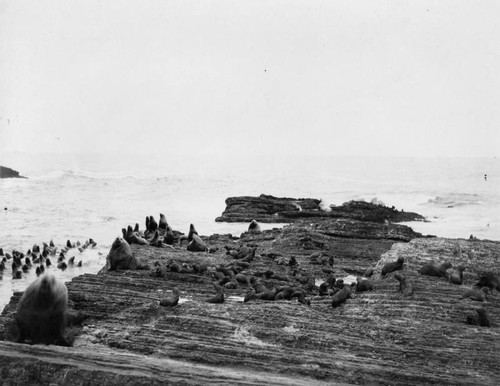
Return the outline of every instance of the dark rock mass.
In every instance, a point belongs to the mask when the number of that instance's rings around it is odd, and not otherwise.
[[[19,174],[19,172],[10,168],[2,166],[0,166],[0,178],[28,178]]]

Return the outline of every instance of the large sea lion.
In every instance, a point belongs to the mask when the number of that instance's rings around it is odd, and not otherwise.
[[[357,277],[356,290],[356,292],[360,292],[371,291],[374,289],[373,283],[369,280],[365,278]]]
[[[397,270],[401,270],[403,267],[404,262],[404,258],[400,256],[397,260],[396,262],[391,262],[384,265],[381,272],[381,275],[384,276],[388,274]]]
[[[55,344],[65,346],[70,345],[64,337],[64,332],[66,325],[66,313],[68,297],[68,292],[65,284],[50,273],[44,273],[28,286],[20,301],[15,319],[17,324],[18,330],[17,342],[21,343],[28,339],[31,344],[43,343],[46,344]]]
[[[111,247],[110,251],[108,255],[109,267],[109,271],[118,270],[134,270],[139,269],[141,265],[137,259],[133,254],[130,246],[128,242],[122,238],[117,237],[113,243]]]
[[[491,290],[495,289],[500,292],[500,276],[497,274],[493,272],[484,272],[479,275],[479,281],[475,286],[480,288],[481,287],[487,287]]]

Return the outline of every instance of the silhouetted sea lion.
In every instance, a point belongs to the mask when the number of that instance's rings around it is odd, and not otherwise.
[[[137,259],[133,254],[130,246],[128,242],[122,238],[117,237],[113,243],[111,247],[110,251],[108,255],[109,267],[109,271],[118,270],[135,270],[140,268],[140,265]]]
[[[383,266],[381,273],[382,277],[388,274],[397,270],[401,270],[403,267],[404,262],[404,258],[400,256],[401,257],[398,257],[397,261],[388,263]]]
[[[153,216],[149,216],[148,228],[146,229],[150,232],[153,233],[157,230],[158,226],[158,224],[154,218]]]
[[[31,344],[41,343],[48,344],[55,344],[65,346],[70,346],[64,336],[64,332],[66,325],[66,312],[68,296],[68,292],[65,284],[50,273],[45,273],[28,286],[20,301],[15,319],[17,324],[18,330],[17,342],[21,343],[28,339]]]
[[[423,275],[438,277],[442,277],[446,278],[447,276],[445,271],[453,266],[450,262],[445,262],[438,265],[434,264],[435,263],[430,263],[423,265],[419,271],[420,274]]]
[[[173,288],[173,292],[172,296],[166,297],[161,300],[159,304],[162,306],[171,307],[176,306],[178,303],[180,294],[178,288]]]
[[[394,278],[399,281],[399,291],[402,292],[403,296],[409,296],[413,295],[413,287],[412,285],[405,276],[398,274],[394,274]]]
[[[348,287],[344,287],[338,292],[332,296],[332,300],[331,303],[333,308],[335,308],[343,304],[347,299],[351,297],[351,293],[349,288]]]
[[[163,242],[166,244],[172,245],[175,241],[175,236],[172,229],[169,225],[167,225],[164,236],[163,237]]]
[[[257,221],[253,219],[249,225],[248,228],[248,232],[253,233],[260,233],[262,232],[261,227]]]
[[[167,229],[168,223],[164,214],[160,213],[160,217],[158,227],[160,229],[166,230]]]

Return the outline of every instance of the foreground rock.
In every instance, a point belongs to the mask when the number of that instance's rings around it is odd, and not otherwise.
[[[149,269],[109,272],[105,268],[97,275],[83,275],[68,282],[70,322],[66,334],[74,347],[34,346],[11,343],[15,334],[13,318],[21,294],[16,292],[0,319],[0,378],[15,383],[46,384],[159,384],[170,383],[207,384],[410,384],[497,385],[500,378],[499,328],[500,312],[500,295],[495,289],[484,304],[460,297],[465,289],[475,285],[479,271],[499,268],[500,243],[490,241],[425,238],[403,226],[345,219],[330,219],[326,221],[293,224],[281,229],[243,234],[240,239],[227,235],[200,236],[215,253],[187,252],[185,243],[171,248],[132,245],[133,252]],[[360,276],[372,267],[374,290],[353,295],[342,305],[333,309],[331,293],[320,297],[317,286],[332,275],[347,282],[350,276]],[[446,279],[419,275],[418,268],[434,259],[465,265],[463,285],[450,284]],[[257,288],[256,281],[270,293],[285,285],[299,290],[310,304],[300,298],[270,301],[255,299],[243,303],[243,297]],[[393,273],[380,277],[382,266],[399,258],[405,258],[403,269],[396,272],[411,281],[414,291],[413,296],[403,296]],[[486,310],[493,324],[490,328],[466,324],[467,314],[480,306]],[[172,294],[174,288],[179,288],[180,300],[177,306],[163,307],[159,302]],[[225,301],[218,304],[206,302],[216,294],[215,280],[224,287]],[[229,270],[238,266],[240,275],[254,280],[236,280]],[[324,255],[334,258],[320,263],[315,257]]]
[[[16,171],[10,168],[2,166],[0,166],[0,178],[26,178],[28,177],[21,176],[18,171]]]
[[[361,201],[352,201],[345,203],[341,206],[330,206],[326,211],[320,207],[321,201],[317,199],[305,198],[280,198],[263,194],[258,197],[244,196],[226,198],[226,208],[220,217],[215,221],[224,222],[249,222],[253,220],[269,223],[287,223],[299,220],[319,220],[323,218],[343,218],[382,223],[386,221],[394,222],[417,221],[426,221],[424,217],[416,213],[399,211],[394,208],[369,203]]]

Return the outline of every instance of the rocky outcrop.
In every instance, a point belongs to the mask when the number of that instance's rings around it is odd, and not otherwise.
[[[476,283],[479,271],[499,269],[500,242],[417,237],[406,243],[415,234],[407,227],[348,219],[331,219],[312,223],[298,222],[279,229],[243,234],[239,239],[228,235],[200,236],[213,253],[191,252],[177,242],[172,248],[132,245],[133,254],[150,268],[142,270],[109,272],[104,268],[98,275],[83,274],[68,283],[70,319],[66,334],[73,347],[35,346],[11,343],[15,335],[14,316],[21,293],[16,293],[0,317],[0,379],[19,384],[153,384],[176,383],[199,384],[384,384],[497,385],[500,378],[499,349],[500,294],[495,290],[483,304],[461,297],[462,292]],[[332,275],[338,279],[361,275],[369,268],[374,268],[373,291],[355,293],[340,306],[333,309],[331,291],[325,296],[319,296],[318,285]],[[431,259],[465,265],[464,285],[451,284],[446,279],[419,275],[417,270]],[[243,297],[256,289],[254,282],[264,286],[266,295],[285,285],[293,288],[305,296],[273,301],[258,299],[243,302]],[[414,288],[413,296],[403,296],[393,272],[380,278],[380,267],[399,258],[405,258],[404,269],[396,272],[405,276]],[[466,322],[467,314],[479,307],[486,309],[493,327],[470,326]],[[175,307],[161,307],[159,301],[172,294],[174,287],[180,290],[180,301]],[[215,281],[225,287],[225,302],[217,304],[207,302],[216,292]],[[334,258],[320,263],[314,257],[323,255]]]
[[[220,217],[215,220],[221,222],[249,222],[253,220],[268,223],[287,223],[302,220],[312,221],[321,219],[338,218],[346,218],[356,220],[383,223],[387,221],[392,222],[415,221],[425,221],[425,217],[413,212],[398,211],[394,207],[390,208],[385,206],[359,201],[351,201],[339,206],[330,206],[327,212],[320,207],[321,201],[317,199],[305,198],[280,198],[263,194],[258,197],[244,196],[226,198],[226,208]]]
[[[0,178],[26,178],[28,177],[21,176],[18,171],[16,171],[10,168],[2,166],[0,166]]]

